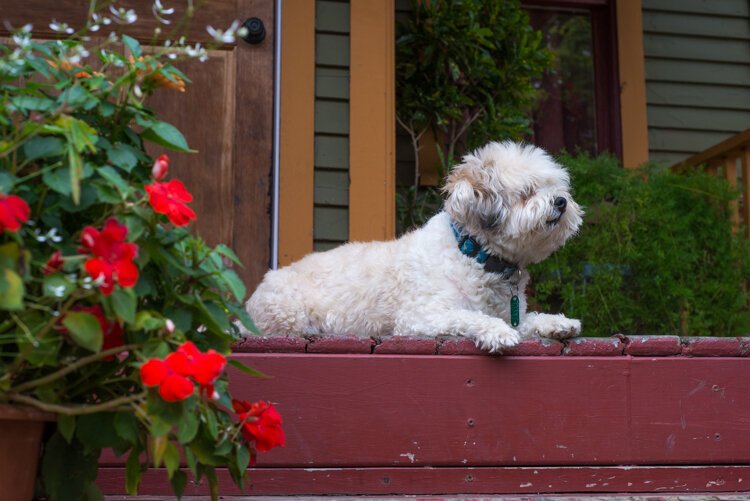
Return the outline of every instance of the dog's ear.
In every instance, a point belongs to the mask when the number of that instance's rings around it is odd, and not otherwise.
[[[478,229],[489,229],[497,227],[504,220],[506,213],[505,208],[498,196],[490,187],[490,174],[477,163],[465,158],[463,163],[454,167],[448,175],[443,191],[447,196],[445,204],[445,210],[452,218],[464,227]]]

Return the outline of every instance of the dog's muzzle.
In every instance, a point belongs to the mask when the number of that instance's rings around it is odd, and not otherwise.
[[[567,199],[563,197],[556,197],[553,202],[553,206],[555,210],[555,216],[547,221],[548,225],[552,226],[558,223],[562,217],[565,212],[567,205]]]

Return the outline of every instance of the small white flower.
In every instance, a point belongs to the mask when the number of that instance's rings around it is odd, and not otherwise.
[[[208,59],[208,54],[206,49],[202,47],[200,43],[196,43],[196,45],[191,47],[190,45],[185,48],[185,53],[188,57],[193,58],[198,58],[202,62]]]
[[[216,42],[224,44],[230,44],[235,42],[235,36],[237,31],[239,27],[239,21],[235,20],[229,28],[225,31],[213,28],[211,25],[207,26],[207,31]]]
[[[64,296],[66,287],[63,285],[59,285],[61,286],[54,286],[50,287],[50,291],[54,297],[60,298]]]
[[[144,95],[140,86],[136,84],[133,88],[133,91],[136,96],[136,97],[140,98]]]
[[[108,36],[108,42],[111,43],[117,42],[119,38],[116,32],[110,32],[110,33]]]
[[[175,330],[175,325],[173,321],[171,319],[167,318],[165,322],[165,328],[167,332],[167,333],[172,334]]]
[[[113,19],[116,23],[125,25],[134,23],[137,19],[137,14],[133,9],[129,9],[121,8],[117,9],[113,6],[110,6],[109,9],[113,16]]]
[[[62,22],[58,22],[54,19],[49,25],[50,29],[58,33],[74,34],[74,29],[66,23]]]
[[[171,23],[171,21],[165,18],[165,16],[173,14],[175,9],[173,8],[164,8],[160,0],[155,0],[152,7],[152,11],[154,16],[159,22],[167,25]]]
[[[177,58],[177,54],[173,53],[169,53],[168,55],[167,53],[167,58],[170,58],[168,59],[173,60]]]
[[[214,401],[218,401],[221,398],[219,393],[215,390],[214,389],[213,395],[212,393],[211,397]]]
[[[95,32],[99,31],[100,27],[100,25],[96,24],[94,24],[90,26],[89,29],[90,32]]]

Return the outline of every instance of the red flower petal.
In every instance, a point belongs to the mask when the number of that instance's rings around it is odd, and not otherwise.
[[[140,371],[141,379],[144,386],[151,387],[159,385],[168,375],[168,369],[164,360],[156,359],[150,359],[141,366]]]
[[[137,283],[139,275],[139,271],[136,265],[132,261],[123,259],[118,261],[114,265],[114,267],[118,283],[124,288],[132,287]]]
[[[183,376],[176,374],[170,374],[163,380],[159,386],[159,393],[164,400],[170,402],[174,402],[184,400],[194,393],[194,385],[190,380]]]
[[[178,179],[165,183],[155,182],[144,187],[149,195],[149,201],[154,211],[158,213],[166,215],[170,221],[176,226],[185,226],[192,220],[196,220],[196,213],[184,204],[193,200],[192,196]]]
[[[49,275],[55,272],[61,268],[64,263],[62,253],[61,251],[57,250],[50,257],[42,269],[43,275]]]
[[[18,231],[21,227],[21,223],[28,221],[30,214],[30,209],[27,203],[20,197],[13,195],[6,195],[0,194],[0,232],[7,230],[14,232]]]
[[[197,359],[194,365],[194,378],[200,385],[209,385],[215,382],[218,377],[220,376],[226,365],[226,358],[213,350],[209,350],[209,352],[200,355]]]
[[[169,354],[166,358],[167,366],[174,372],[183,376],[191,376],[193,373],[193,365],[189,358],[183,353],[178,351]]]

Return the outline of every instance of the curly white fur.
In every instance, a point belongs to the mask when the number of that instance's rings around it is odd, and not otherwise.
[[[350,243],[326,252],[314,253],[287,267],[269,272],[247,303],[247,309],[261,330],[269,334],[304,335],[321,334],[371,336],[396,335],[459,335],[471,337],[479,347],[492,351],[517,344],[521,339],[534,335],[561,338],[577,335],[581,328],[580,322],[564,316],[527,312],[524,291],[529,279],[525,267],[546,258],[576,233],[581,223],[582,210],[571,198],[568,173],[541,149],[509,142],[493,142],[464,157],[450,172],[445,189],[447,196],[443,211],[432,218],[421,228],[389,242]],[[483,265],[460,252],[450,222],[455,222],[491,253],[519,266],[521,270],[517,288],[520,301],[521,323],[516,329],[510,326],[510,299],[516,287],[499,274],[485,271]],[[565,198],[566,206],[560,211],[559,198]]]

